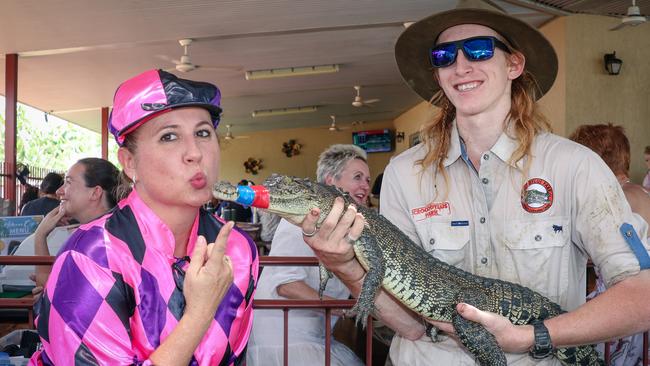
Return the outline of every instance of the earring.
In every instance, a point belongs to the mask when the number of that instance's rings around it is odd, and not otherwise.
[[[134,172],[132,179],[133,184],[134,186],[137,182],[136,174]]]

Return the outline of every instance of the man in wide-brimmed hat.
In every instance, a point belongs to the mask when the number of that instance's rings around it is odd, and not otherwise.
[[[647,224],[633,215],[613,174],[596,155],[582,146],[550,133],[550,125],[535,104],[552,86],[557,73],[557,57],[550,42],[533,27],[504,13],[490,3],[462,0],[457,8],[422,19],[405,30],[395,45],[397,65],[408,85],[424,99],[440,107],[440,114],[422,127],[423,142],[392,159],[384,173],[380,212],[434,257],[474,274],[514,282],[535,290],[570,312],[551,318],[542,314],[512,314],[513,319],[527,319],[529,324],[516,326],[504,317],[460,303],[455,309],[462,317],[483,325],[475,334],[461,334],[464,344],[482,347],[492,338],[507,353],[506,358],[484,353],[482,361],[460,344],[450,323],[435,323],[442,330],[453,335],[435,343],[425,335],[423,321],[382,291],[376,298],[376,315],[397,332],[389,354],[394,365],[473,365],[478,361],[484,364],[549,365],[576,362],[597,364],[597,356],[590,347],[582,347],[578,353],[556,352],[554,348],[593,343],[650,328],[650,309],[643,298],[650,292],[650,262],[645,241]],[[347,212],[336,226],[327,223],[336,222],[344,207],[336,205],[316,236],[305,238],[323,264],[343,280],[355,296],[359,294],[365,272],[344,240],[360,236],[364,219]],[[595,300],[585,305],[586,259],[592,260],[611,289]],[[504,293],[503,313],[518,311],[516,301]],[[314,232],[317,212],[304,219],[303,232]],[[464,294],[471,289],[449,289]]]

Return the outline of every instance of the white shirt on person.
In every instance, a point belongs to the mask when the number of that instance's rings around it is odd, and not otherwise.
[[[325,356],[325,313],[323,309],[298,309],[289,311],[289,326],[288,330],[289,348],[289,365],[315,365],[324,364]],[[283,365],[284,316],[282,310],[273,310],[255,309],[253,327],[249,341],[247,355],[247,366],[278,366]],[[316,291],[319,287],[319,269],[315,266],[288,267],[284,266],[267,266],[262,271],[254,299],[286,299],[277,293],[277,286],[301,280]],[[272,241],[270,256],[295,256],[314,257],[314,253],[304,241],[300,228],[283,219],[279,223]],[[331,350],[331,366],[362,366],[361,361],[344,345],[333,340]],[[347,299],[351,293],[337,278],[331,278],[327,284],[324,295],[339,299]],[[332,315],[331,328],[339,318]]]

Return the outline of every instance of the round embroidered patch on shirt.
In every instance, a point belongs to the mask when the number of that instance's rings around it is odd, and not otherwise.
[[[521,202],[522,206],[527,212],[534,213],[540,213],[545,211],[552,206],[553,200],[553,188],[546,180],[539,178],[532,178],[523,185],[521,195]]]

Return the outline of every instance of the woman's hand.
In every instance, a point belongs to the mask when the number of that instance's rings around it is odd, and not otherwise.
[[[214,244],[207,244],[203,236],[198,237],[191,260],[186,272],[183,291],[186,302],[185,314],[207,319],[214,317],[217,308],[233,281],[233,271],[230,259],[225,253],[228,237],[235,222],[229,222],[222,227]]]
[[[65,215],[65,209],[60,204],[59,206],[50,211],[41,221],[38,226],[35,232],[35,236],[45,238],[50,234],[63,218]]]
[[[534,338],[533,327],[530,325],[517,326],[513,324],[506,318],[498,314],[480,310],[472,305],[460,303],[456,305],[457,312],[464,318],[481,324],[489,332],[494,335],[498,343],[505,352],[510,353],[524,353],[529,351],[533,344]],[[453,337],[458,338],[451,323],[432,321],[428,321],[434,326]]]
[[[303,221],[302,226],[304,240],[314,251],[319,260],[325,267],[334,272],[343,280],[353,280],[364,275],[358,273],[360,265],[356,261],[352,245],[353,241],[359,238],[363,230],[365,221],[362,215],[356,211],[355,207],[351,205],[344,212],[344,200],[337,197],[330,212],[318,229],[317,224],[321,211],[317,208],[313,208]]]

